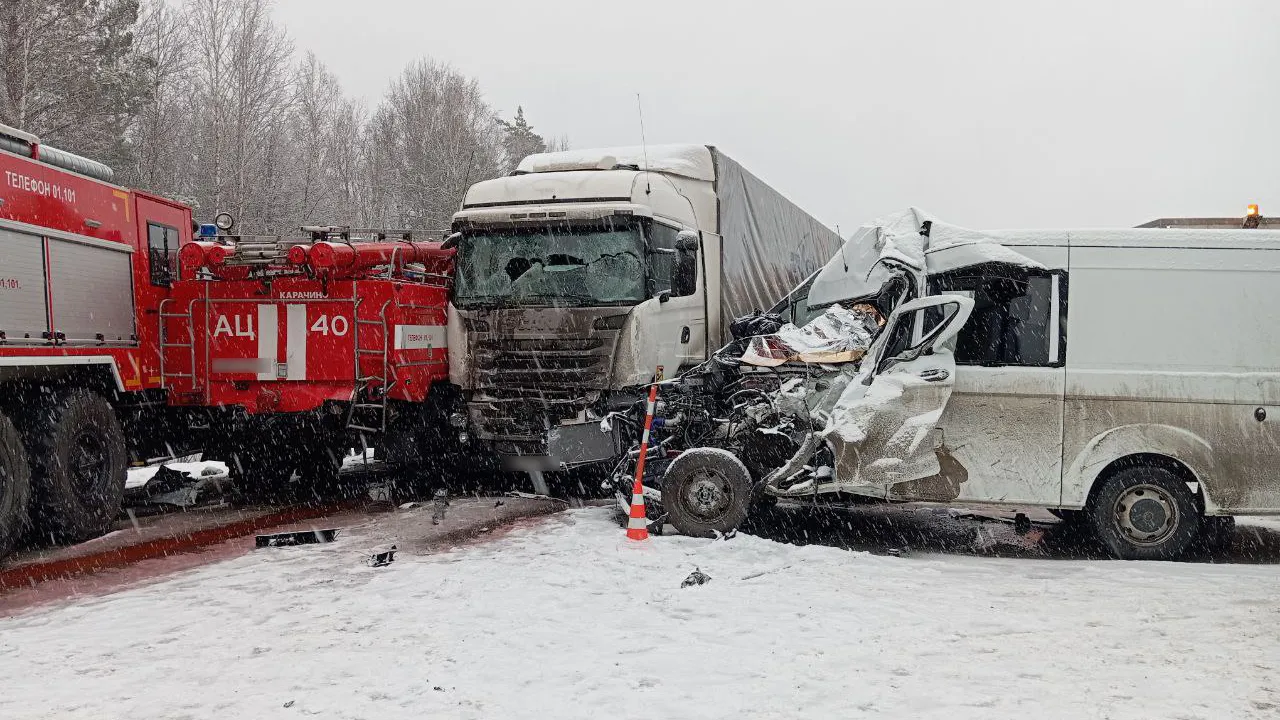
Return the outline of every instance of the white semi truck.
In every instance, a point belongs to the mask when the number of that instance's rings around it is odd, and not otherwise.
[[[739,315],[770,307],[818,268],[842,245],[840,237],[711,145],[668,145],[543,153],[526,157],[512,175],[472,185],[453,221],[457,271],[449,319],[450,379],[464,390],[466,410],[452,417],[459,429],[495,450],[508,468],[538,472],[609,460],[620,455],[619,441],[601,430],[601,419],[633,403],[661,365],[669,376],[700,362],[729,338],[729,323]]]

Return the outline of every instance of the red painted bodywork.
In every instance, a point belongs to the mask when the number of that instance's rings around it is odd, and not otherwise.
[[[361,390],[395,399],[419,402],[426,398],[433,382],[447,378],[447,350],[444,339],[447,281],[434,266],[431,282],[398,277],[300,273],[265,280],[250,278],[245,267],[232,268],[214,279],[193,279],[189,268],[183,268],[169,287],[151,283],[146,226],[151,221],[177,230],[180,248],[192,242],[192,210],[180,203],[85,177],[11,153],[0,152],[0,219],[0,226],[39,236],[41,228],[130,246],[136,336],[122,341],[72,344],[57,340],[0,341],[0,362],[37,365],[50,359],[85,358],[86,363],[109,357],[119,384],[126,392],[164,389],[170,405],[189,407],[242,407],[251,414],[315,410],[327,401],[349,401]],[[256,323],[261,312],[278,318],[273,345],[259,343]],[[262,377],[270,361],[275,375]],[[251,335],[245,319],[252,317],[255,324]],[[56,338],[57,317],[50,320]],[[220,317],[231,326],[219,328]],[[47,288],[51,297],[61,289]],[[246,372],[245,362],[257,365]],[[5,250],[0,242],[0,264]]]

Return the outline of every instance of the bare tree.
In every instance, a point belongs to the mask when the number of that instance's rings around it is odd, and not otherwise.
[[[139,56],[132,52],[132,29],[138,18],[138,0],[0,0],[0,120],[39,135],[44,139],[114,163],[122,157],[124,132],[145,100],[145,88],[139,79]]]
[[[494,112],[483,99],[477,82],[445,64],[424,59],[411,63],[393,83],[370,123],[369,180],[377,183],[371,215],[389,224],[428,230],[445,229],[469,184],[501,173],[503,154],[501,134]]]
[[[270,19],[268,0],[191,0],[188,4],[188,31],[198,47],[192,73],[192,138],[194,142],[191,170],[198,206],[205,213],[228,209],[248,227],[276,229],[283,220],[282,187],[285,120],[293,104],[293,74],[289,68],[293,47],[283,30]]]
[[[138,64],[148,100],[140,109],[127,135],[131,163],[121,168],[121,180],[129,185],[182,198],[192,197],[194,189],[188,181],[188,167],[191,157],[187,134],[190,123],[190,75],[193,65],[187,37],[187,20],[161,0],[150,0],[142,9],[135,33],[133,51],[143,59]]]
[[[475,82],[448,65],[425,59],[408,64],[372,114],[344,93],[337,79],[310,52],[296,60],[292,41],[271,16],[271,0],[0,0],[0,121],[31,131],[66,148],[115,165],[121,182],[191,203],[203,218],[223,209],[234,214],[246,232],[286,231],[301,224],[322,223],[401,227],[432,231],[445,229],[469,184],[500,175],[527,153],[568,146],[562,139],[545,142],[527,123],[520,109],[511,123],[500,122]]]

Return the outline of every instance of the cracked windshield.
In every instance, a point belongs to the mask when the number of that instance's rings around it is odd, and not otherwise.
[[[455,303],[462,307],[482,306],[486,304],[513,305],[590,305],[633,304],[645,299],[644,239],[639,223],[607,224],[585,226],[560,225],[528,229],[470,232],[461,239],[456,258]]]

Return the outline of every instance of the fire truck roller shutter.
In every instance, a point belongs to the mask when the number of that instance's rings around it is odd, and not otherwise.
[[[48,331],[48,315],[43,246],[43,239],[38,236],[0,228],[0,331],[4,331],[9,341],[21,340],[27,335],[38,341],[42,339],[42,334]]]
[[[100,334],[108,341],[129,341],[134,333],[134,313],[130,253],[110,247],[86,244],[64,239],[49,238],[49,270],[52,290],[54,329],[64,334],[69,342],[94,340]]]

